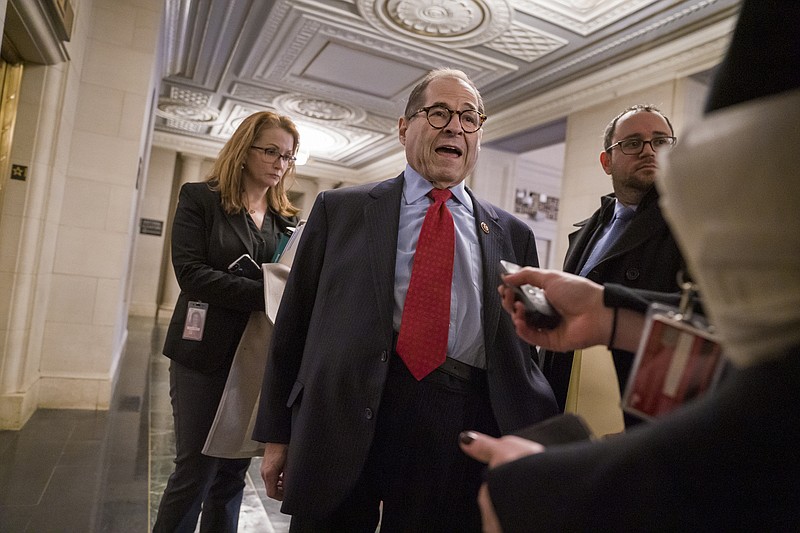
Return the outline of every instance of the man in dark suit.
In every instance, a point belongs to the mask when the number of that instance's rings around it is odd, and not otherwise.
[[[563,270],[569,273],[579,274],[599,283],[610,282],[633,288],[666,292],[679,290],[677,275],[684,267],[683,259],[658,205],[658,194],[655,186],[658,170],[657,154],[671,149],[676,144],[671,121],[656,108],[648,105],[636,105],[628,108],[614,118],[606,128],[604,136],[604,149],[600,154],[600,163],[605,173],[611,176],[614,193],[601,197],[601,206],[590,218],[576,224],[580,229],[569,235],[569,245]],[[564,410],[573,359],[572,353],[556,353],[548,351],[542,353],[542,370],[552,386],[560,408]],[[634,353],[613,349],[612,354],[622,394],[633,362]],[[633,417],[626,416],[626,426],[634,423]],[[618,232],[611,228],[619,223],[624,224]]]
[[[388,181],[320,193],[309,217],[282,300],[276,322],[253,439],[267,443],[261,470],[269,496],[283,501],[282,511],[292,515],[292,531],[374,531],[380,519],[381,531],[480,531],[480,518],[475,500],[481,479],[480,465],[463,456],[457,447],[458,432],[475,424],[494,435],[504,434],[558,413],[551,389],[533,362],[535,352],[516,337],[510,318],[502,312],[497,290],[501,258],[523,265],[538,265],[534,234],[522,221],[475,197],[463,182],[474,168],[480,146],[483,105],[477,87],[460,71],[442,69],[433,71],[412,91],[403,117],[399,118],[399,135],[408,163],[403,173]],[[408,305],[420,256],[424,217],[433,204],[427,195],[432,189],[453,194],[444,204],[453,220],[452,282],[448,271],[434,272],[431,293],[444,292],[450,305],[445,321],[446,345],[439,368],[421,373],[406,359],[433,342],[425,338],[402,339],[411,322]],[[408,354],[403,341],[414,347]]]

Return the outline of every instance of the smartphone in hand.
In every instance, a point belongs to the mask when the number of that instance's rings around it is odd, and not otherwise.
[[[243,254],[228,266],[228,271],[233,274],[252,279],[261,279],[263,275],[261,268],[247,253]]]
[[[547,300],[542,289],[528,284],[520,286],[509,285],[503,280],[504,284],[512,289],[515,293],[515,300],[522,302],[525,307],[525,315],[527,324],[532,328],[541,329],[553,329],[560,323],[561,317],[553,308]],[[513,274],[520,270],[519,266],[509,261],[501,260],[500,263],[502,272],[506,274]]]

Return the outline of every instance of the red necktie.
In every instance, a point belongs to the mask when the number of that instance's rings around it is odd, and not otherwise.
[[[452,215],[444,203],[453,195],[449,189],[432,189],[427,195],[435,200],[428,208],[420,233],[413,262],[412,273],[404,305],[396,351],[416,379],[420,380],[443,363],[446,357],[450,315],[451,286],[455,245],[454,225]]]

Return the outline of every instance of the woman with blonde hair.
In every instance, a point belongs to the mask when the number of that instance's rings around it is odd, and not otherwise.
[[[291,119],[265,110],[246,117],[222,149],[205,181],[182,185],[172,228],[172,262],[181,291],[168,329],[163,353],[170,359],[170,394],[173,411],[176,445],[175,468],[169,479],[160,503],[154,532],[194,532],[200,515],[200,531],[229,532],[236,531],[249,459],[224,459],[202,455],[202,449],[218,408],[235,353],[251,312],[265,309],[263,277],[257,267],[251,276],[229,266],[246,253],[257,266],[271,261],[280,244],[296,225],[298,209],[291,204],[286,194],[286,180],[294,177],[299,134]],[[190,316],[200,315],[200,320],[191,325],[186,320]]]

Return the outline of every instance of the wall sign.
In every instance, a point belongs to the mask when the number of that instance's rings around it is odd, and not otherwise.
[[[163,227],[163,221],[151,219],[142,218],[140,221],[140,234],[160,236],[162,235]]]
[[[11,179],[25,181],[27,177],[27,166],[18,165],[13,163],[11,166]]]

